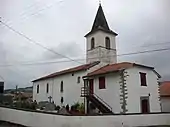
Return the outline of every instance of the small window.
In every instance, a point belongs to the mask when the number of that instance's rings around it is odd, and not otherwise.
[[[140,76],[141,86],[147,86],[146,77],[146,73],[144,73],[140,72]]]
[[[77,83],[80,83],[80,77],[77,78]]]
[[[105,77],[99,77],[99,89],[105,89],[106,88],[105,83]]]
[[[63,81],[61,81],[60,88],[60,92],[63,92],[64,90],[63,85]]]
[[[111,38],[107,37],[105,39],[105,45],[107,49],[110,49],[110,39]]]
[[[91,49],[94,49],[95,47],[95,39],[93,37],[91,40]]]
[[[72,73],[72,76],[74,76],[74,73]]]
[[[39,85],[37,85],[37,95],[39,92]]]
[[[46,89],[46,93],[49,93],[49,84],[47,83]]]

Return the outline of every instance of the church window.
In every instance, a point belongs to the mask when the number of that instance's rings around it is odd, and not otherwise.
[[[105,45],[107,49],[110,49],[110,39],[111,38],[107,37],[105,39]]]
[[[77,83],[80,83],[80,77],[77,78]]]
[[[99,89],[105,89],[106,88],[105,83],[105,77],[99,77]]]
[[[47,82],[46,89],[46,93],[49,93],[49,84]]]
[[[37,85],[37,95],[39,92],[39,85]]]
[[[95,39],[93,37],[91,40],[91,49],[94,49],[95,47]]]
[[[63,85],[63,81],[61,81],[60,88],[60,89],[61,94],[64,90]]]
[[[146,75],[146,73],[144,73],[140,72],[140,74],[141,86],[147,86]]]

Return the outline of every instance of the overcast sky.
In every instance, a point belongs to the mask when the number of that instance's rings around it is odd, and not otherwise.
[[[93,22],[98,8],[99,3],[98,0],[0,0],[0,14],[1,20],[16,30],[21,32],[42,45],[74,59],[85,58],[85,47],[86,43],[84,35],[90,31]],[[119,34],[116,39],[117,48],[118,54],[165,48],[170,48],[170,7],[169,9],[170,1],[168,0],[102,0],[103,9],[109,25],[111,29]],[[30,86],[33,79],[40,77],[53,72],[74,66],[85,63],[85,59],[78,62],[67,62],[52,64],[24,66],[20,64],[52,61],[68,61],[68,59],[63,58],[60,56],[50,52],[32,43],[0,24],[0,76],[5,82],[5,88],[15,88],[15,84],[21,87]],[[163,51],[159,52],[149,53],[144,54],[124,56],[118,57],[119,62],[128,61],[154,66],[157,71],[163,76],[163,80],[170,80],[170,72],[169,74],[170,66],[170,51]],[[12,66],[5,66],[7,65],[14,65]]]

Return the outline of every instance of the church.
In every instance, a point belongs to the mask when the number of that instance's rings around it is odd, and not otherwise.
[[[77,102],[85,104],[85,112],[87,113],[89,110],[90,104],[92,104],[102,113],[122,114],[137,113],[144,113],[161,112],[160,98],[159,91],[159,84],[158,82],[161,77],[155,70],[154,67],[152,67],[135,63],[126,62],[118,63],[117,60],[116,41],[116,37],[118,34],[111,30],[108,24],[106,19],[101,5],[100,4],[92,27],[90,32],[85,35],[86,39],[86,64],[82,65],[72,68],[53,73],[34,80],[33,83],[33,100],[36,100],[37,102],[46,101],[53,101],[57,105],[71,105]]]

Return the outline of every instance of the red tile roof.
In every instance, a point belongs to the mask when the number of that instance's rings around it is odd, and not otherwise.
[[[161,82],[160,89],[160,96],[163,97],[170,97],[170,81],[163,81],[165,82]]]
[[[53,73],[49,75],[36,79],[31,82],[34,82],[47,79],[50,78],[51,78],[61,75],[68,73],[71,73],[83,70],[86,70],[100,63],[98,62],[93,62],[93,63],[81,65],[76,67],[61,71]]]
[[[119,63],[108,65],[105,66],[90,73],[88,73],[87,77],[97,75],[104,74],[112,72],[118,72],[120,70],[130,68],[134,66],[142,67],[151,69],[159,76],[157,77],[161,77],[154,69],[153,67],[146,66],[134,63],[124,62],[120,63]],[[32,81],[33,82],[34,82],[47,79],[50,78],[51,78],[61,75],[69,73],[78,72],[76,71],[86,70],[100,63],[98,62],[92,62],[94,63],[86,64],[72,68],[65,70],[57,72],[51,74],[37,79]]]
[[[137,66],[147,68],[154,70],[154,68],[152,67],[142,65],[134,63],[124,62],[120,63],[118,63],[105,66],[101,68],[90,73],[89,72],[87,76],[91,76],[103,74],[113,72],[118,72],[120,70],[130,68],[134,66]],[[157,72],[158,76],[161,76],[158,74]]]

